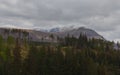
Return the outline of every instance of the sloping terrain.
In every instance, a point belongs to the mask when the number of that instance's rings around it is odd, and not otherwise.
[[[81,27],[77,29],[71,29],[69,30],[65,29],[68,31],[59,31],[55,32],[57,31],[53,32],[55,31],[49,32],[47,32],[35,30],[21,29],[7,28],[0,28],[0,35],[2,35],[5,40],[8,36],[11,36],[15,38],[25,39],[25,38],[31,41],[35,41],[40,42],[41,41],[48,42],[53,41],[53,37],[50,36],[53,35],[54,37],[54,41],[55,41],[57,36],[61,37],[62,38],[66,37],[67,35],[76,37],[77,38],[78,38],[80,34],[84,34],[85,35],[89,38],[104,39],[103,37],[93,30]]]
[[[70,36],[74,36],[74,37],[78,38],[80,34],[86,35],[88,38],[92,38],[101,39],[105,39],[103,37],[93,30],[82,27],[81,27],[77,29],[68,30],[68,31],[59,32],[55,32],[53,33],[60,37],[64,37],[68,35]]]

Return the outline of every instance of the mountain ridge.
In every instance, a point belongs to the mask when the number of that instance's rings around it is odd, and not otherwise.
[[[61,30],[63,29],[52,30],[52,29],[48,31],[37,30],[33,29],[27,29],[13,28],[0,28],[0,34],[5,38],[9,36],[13,36],[14,38],[21,37],[23,40],[24,37],[30,40],[31,41],[36,41],[41,42],[39,41],[52,42],[53,41],[51,37],[52,34],[54,36],[54,40],[57,41],[57,37],[59,37],[63,38],[67,36],[69,33],[70,36],[74,36],[74,37],[78,38],[80,34],[84,34],[85,35],[89,38],[104,39],[104,37],[99,34],[95,31],[91,29],[83,27],[75,28],[72,27],[68,29],[63,28],[65,29]],[[27,37],[25,36],[27,33]],[[56,29],[55,27],[54,29]],[[19,36],[20,35],[22,36]]]

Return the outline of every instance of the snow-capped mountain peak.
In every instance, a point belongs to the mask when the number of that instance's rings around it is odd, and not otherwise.
[[[48,29],[36,29],[44,32],[64,32],[76,29],[81,28],[86,28],[84,27],[78,27],[74,26],[71,26],[67,27],[55,27]]]

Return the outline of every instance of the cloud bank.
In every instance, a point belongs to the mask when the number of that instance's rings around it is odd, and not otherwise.
[[[9,27],[28,28],[47,28],[61,26],[69,26],[73,25],[78,26],[83,26],[94,29],[102,35],[109,40],[119,40],[120,42],[120,34],[119,36],[120,30],[120,0],[0,0],[0,27]]]

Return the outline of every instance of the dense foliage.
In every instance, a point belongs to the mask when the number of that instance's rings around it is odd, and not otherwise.
[[[19,38],[15,39],[14,38],[10,36],[6,39],[2,39],[4,38],[1,36],[0,37],[0,75],[120,75],[120,52],[119,50],[115,50],[114,45],[114,43],[99,39],[89,39],[84,35],[82,35],[80,34],[79,38],[71,37],[69,35],[63,39],[64,38],[59,38],[57,43],[49,42],[51,43],[44,43],[30,42],[26,40],[20,40]]]

